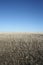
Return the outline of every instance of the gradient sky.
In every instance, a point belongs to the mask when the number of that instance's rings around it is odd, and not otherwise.
[[[0,32],[43,32],[43,0],[0,0]]]

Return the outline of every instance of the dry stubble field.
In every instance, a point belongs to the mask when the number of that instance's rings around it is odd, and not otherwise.
[[[38,34],[34,33],[0,33],[0,65],[43,65],[43,34],[42,34],[38,33],[40,34],[36,33]]]

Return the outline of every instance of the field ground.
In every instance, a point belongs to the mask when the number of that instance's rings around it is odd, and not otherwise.
[[[42,34],[38,33],[0,33],[0,65],[43,65],[43,32]]]

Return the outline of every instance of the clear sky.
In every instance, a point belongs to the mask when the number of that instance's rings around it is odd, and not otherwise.
[[[43,0],[0,0],[0,32],[43,32]]]

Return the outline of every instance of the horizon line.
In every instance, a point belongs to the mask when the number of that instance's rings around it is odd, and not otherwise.
[[[43,32],[0,32],[0,34],[4,34],[9,33],[7,34],[17,33],[20,34],[18,33],[25,34],[23,33],[28,34],[43,34]]]

